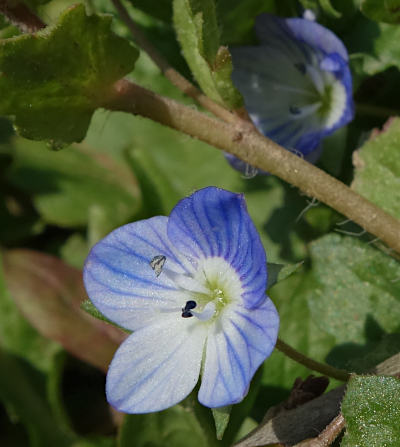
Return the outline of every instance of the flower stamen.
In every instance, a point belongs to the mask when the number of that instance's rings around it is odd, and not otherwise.
[[[215,302],[211,301],[207,303],[202,312],[198,312],[192,311],[191,312],[195,317],[201,321],[208,321],[212,319],[216,311],[216,307]]]
[[[188,318],[193,316],[193,313],[190,311],[193,309],[197,306],[197,303],[195,301],[191,300],[188,300],[185,305],[182,309],[182,318]]]

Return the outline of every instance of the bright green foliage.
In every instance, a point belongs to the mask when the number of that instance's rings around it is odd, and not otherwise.
[[[0,114],[14,116],[17,128],[22,135],[30,139],[48,140],[56,146],[82,140],[85,135],[94,110],[104,104],[111,92],[112,84],[133,69],[138,53],[128,42],[110,32],[111,17],[94,15],[86,16],[84,5],[75,5],[62,14],[57,24],[34,34],[28,34],[5,40],[0,43]]]
[[[121,431],[119,447],[149,447],[186,447],[190,444],[191,447],[204,447],[208,446],[212,447],[212,444],[208,444],[205,436],[194,414],[181,406],[178,405],[161,412],[144,415],[129,415],[125,416],[124,423]]]
[[[337,234],[330,234],[320,239],[311,245],[311,253],[314,275],[318,282],[315,288],[309,292],[308,299],[310,310],[315,321],[322,329],[335,336],[338,342],[343,341],[364,342],[371,338],[368,333],[368,318],[387,332],[394,332],[400,330],[400,264],[392,258],[369,245],[354,238],[344,237]]]
[[[367,17],[371,19],[379,22],[396,23],[400,23],[400,0],[362,0],[361,5],[361,10]]]
[[[360,18],[355,22],[351,22],[352,27],[348,31],[347,42],[349,46],[350,54],[354,53],[351,57],[350,62],[358,72],[361,69],[364,75],[373,75],[394,66],[400,69],[400,48],[398,44],[400,37],[400,26],[374,22],[369,20]],[[391,90],[392,95],[396,93]]]
[[[386,124],[381,132],[377,131],[373,132],[371,138],[353,155],[353,159],[356,169],[355,177],[352,186],[356,191],[394,216],[400,219],[400,202],[398,193],[400,186],[400,160],[399,156],[400,134],[400,119],[397,118],[390,121]]]
[[[232,63],[230,54],[227,48],[219,45],[219,31],[214,0],[174,0],[173,5],[175,29],[186,60],[192,72],[205,94],[217,102],[230,108],[239,108],[242,104],[241,96],[231,82]]]
[[[400,444],[400,380],[394,377],[378,376],[355,376],[348,382],[347,391],[342,404],[342,411],[346,421],[346,433],[340,447],[398,447]]]
[[[139,192],[135,179],[127,168],[104,154],[97,154],[93,151],[82,146],[75,146],[60,152],[51,151],[42,143],[32,142],[20,139],[15,144],[15,160],[9,178],[16,185],[34,195],[34,203],[38,211],[46,222],[66,227],[71,226],[77,227],[86,225],[93,216],[93,211],[100,210],[106,217],[103,223],[103,234],[131,219],[139,205]]]

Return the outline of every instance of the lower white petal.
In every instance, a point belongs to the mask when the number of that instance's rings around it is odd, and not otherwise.
[[[106,392],[109,403],[119,410],[128,413],[145,413],[163,410],[176,404],[186,397],[192,390],[198,381],[203,350],[206,334],[206,326],[199,324],[193,319],[183,319],[179,313],[173,315],[166,314],[156,323],[135,332],[128,337],[117,351],[110,366],[107,376]]]

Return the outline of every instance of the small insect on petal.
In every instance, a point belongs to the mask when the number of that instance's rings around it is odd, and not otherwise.
[[[166,256],[162,255],[157,255],[150,261],[150,265],[153,270],[154,270],[157,277],[161,274],[163,267],[166,261]]]

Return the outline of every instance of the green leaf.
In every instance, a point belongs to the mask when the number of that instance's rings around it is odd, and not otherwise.
[[[68,266],[55,257],[43,253],[27,250],[10,250],[3,255],[6,282],[11,294],[25,318],[43,335],[62,344],[66,349],[77,357],[105,371],[108,366],[119,343],[125,338],[125,334],[116,328],[90,316],[80,308],[81,301],[86,298],[81,275],[81,271]]]
[[[7,287],[3,273],[3,260],[1,255],[0,262],[0,346],[8,352],[22,357],[36,368],[42,371],[46,372],[50,369],[54,355],[60,350],[60,346],[56,343],[45,338],[36,331],[23,316],[13,300]],[[24,279],[20,278],[21,282]]]
[[[193,413],[179,405],[160,412],[142,415],[126,415],[124,421],[120,435],[120,442],[119,447],[166,447],[187,447],[189,443],[191,447],[204,447],[208,446],[207,440],[196,418]]]
[[[369,18],[378,22],[396,23],[400,23],[400,0],[362,0],[361,5],[361,11]]]
[[[400,431],[399,427],[400,413],[400,380],[394,377],[378,376],[354,376],[348,383],[346,394],[342,403],[342,410],[346,423],[347,430],[341,445],[343,447],[351,447],[355,446],[360,447],[398,447],[400,444]]]
[[[216,436],[218,440],[221,440],[228,425],[232,408],[232,405],[228,405],[230,406],[226,406],[212,409],[212,414],[214,419],[216,430]]]
[[[302,262],[295,264],[291,265],[291,264],[286,265],[270,263],[267,263],[268,274],[268,278],[267,291],[277,283],[285,279],[300,269],[304,262]]]
[[[85,225],[89,222],[92,208],[96,207],[102,210],[106,221],[102,226],[103,233],[107,233],[116,227],[131,220],[139,204],[139,191],[134,177],[127,167],[113,160],[105,154],[99,154],[94,151],[82,146],[74,146],[60,152],[51,151],[47,149],[44,143],[32,142],[21,139],[16,139],[15,144],[14,162],[9,174],[9,178],[13,184],[33,195],[34,204],[38,211],[46,222],[64,227],[80,227]]]
[[[368,372],[370,370],[380,363],[400,352],[400,333],[394,334],[386,334],[376,343],[371,346],[366,346],[364,350],[360,352],[361,356],[354,355],[343,365],[346,369],[360,373]]]
[[[317,7],[320,6],[322,10],[323,11],[328,15],[332,17],[337,18],[341,17],[342,14],[338,11],[332,6],[331,0],[300,0],[300,1],[302,5],[305,9],[311,9],[315,11],[319,8]]]
[[[338,342],[352,341],[357,342],[373,341],[380,333],[375,336],[367,333],[368,327],[368,319],[372,319],[377,324],[386,332],[397,332],[400,328],[400,264],[392,258],[369,245],[354,238],[345,237],[335,234],[330,234],[311,244],[311,253],[314,276],[319,283],[308,295],[308,303],[314,320],[322,329],[335,336]]]
[[[82,269],[86,258],[88,254],[89,250],[88,244],[84,237],[79,233],[74,233],[69,237],[63,245],[60,250],[60,255],[63,261],[64,261],[69,265],[76,268]]]
[[[235,44],[252,43],[257,40],[254,35],[254,22],[256,17],[263,12],[276,13],[275,0],[245,0],[218,0],[216,5],[217,9],[218,22],[221,29],[221,42],[224,44]]]
[[[0,114],[15,116],[15,123],[18,130],[25,137],[38,140],[48,140],[56,146],[82,140],[86,133],[93,111],[104,103],[111,91],[112,84],[133,69],[138,52],[126,41],[110,32],[111,16],[86,15],[84,6],[80,4],[68,9],[61,15],[57,24],[33,34],[27,34],[1,41],[0,46]]]
[[[360,72],[364,74],[373,75],[394,66],[400,68],[400,47],[398,44],[400,37],[400,26],[374,22],[359,16],[356,21],[352,22],[352,26],[348,31],[345,42],[349,50],[350,56],[350,61],[353,71]]]
[[[215,101],[229,108],[239,108],[242,104],[241,95],[233,85],[231,78],[232,66],[231,56],[227,48],[219,44],[219,33],[214,0],[174,0],[173,4],[174,26],[186,60],[195,77],[205,94]]]
[[[27,427],[32,446],[54,446],[67,447],[75,440],[74,436],[66,430],[59,427],[53,417],[46,401],[43,386],[41,386],[43,379],[33,368],[26,364],[21,360],[5,352],[0,352],[0,398]]]
[[[131,332],[126,329],[121,327],[116,324],[103,315],[94,305],[90,300],[91,299],[86,299],[80,303],[80,306],[82,310],[83,310],[93,317],[101,321],[103,321],[120,329],[127,333]]]
[[[158,19],[168,22],[172,20],[172,0],[130,0],[133,6]]]
[[[359,193],[395,217],[400,218],[400,202],[398,196],[394,191],[398,191],[400,184],[400,165],[399,152],[400,130],[400,118],[395,118],[388,121],[382,131],[375,130],[368,141],[357,151],[353,154],[353,161],[356,169],[355,176],[352,186]]]
[[[325,357],[335,344],[335,338],[320,329],[313,320],[307,304],[307,294],[316,287],[316,283],[310,272],[292,275],[285,281],[277,283],[268,294],[276,306],[280,316],[280,324],[279,337],[302,353],[323,362]],[[264,364],[264,372],[262,380],[262,390],[258,399],[259,407],[256,414],[258,418],[263,417],[269,406],[277,404],[288,397],[288,391],[292,386],[295,378],[300,376],[304,378],[311,373],[308,369],[290,359],[279,351],[275,349],[272,354]]]
[[[335,18],[340,18],[342,14],[333,7],[331,3],[331,0],[319,0],[320,5],[323,11],[329,15],[330,15]]]

